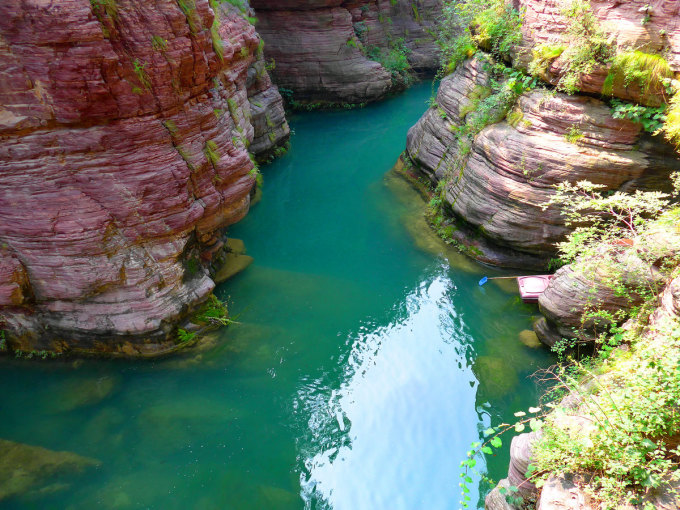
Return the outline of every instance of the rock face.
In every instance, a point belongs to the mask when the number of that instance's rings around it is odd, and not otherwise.
[[[658,54],[664,53],[673,72],[680,72],[680,6],[677,2],[665,0],[648,1],[644,0],[621,1],[617,0],[591,0],[592,10],[601,27],[621,51],[628,50],[638,50],[649,53]],[[531,49],[543,43],[553,44],[565,42],[565,32],[571,20],[563,14],[564,3],[559,0],[515,0],[516,7],[524,11],[522,32],[523,36],[522,48],[517,52],[519,62],[526,65],[531,58]],[[612,95],[626,100],[645,103],[658,106],[664,94],[663,90],[643,92],[635,82],[627,84],[616,84]],[[600,94],[608,74],[608,66],[602,66],[590,74],[582,77],[579,87],[582,92]],[[564,63],[562,58],[558,58],[550,65],[546,77],[553,84],[557,83],[564,72]]]
[[[567,231],[559,210],[553,206],[542,209],[555,193],[554,185],[564,181],[575,182],[585,180],[604,185],[609,190],[660,189],[680,164],[672,148],[660,138],[643,135],[638,124],[612,118],[608,105],[591,97],[533,91],[520,96],[507,120],[487,126],[479,132],[466,153],[462,151],[453,131],[474,119],[475,100],[487,93],[490,77],[483,62],[471,59],[442,81],[437,96],[437,105],[431,108],[408,133],[407,154],[433,182],[448,180],[445,199],[454,215],[467,227],[468,238],[475,236],[480,260],[506,266],[541,267],[556,253],[555,244],[562,240]]]
[[[387,93],[400,85],[390,70],[370,58],[381,52],[397,51],[406,55],[411,66],[416,72],[434,72],[439,66],[437,49],[431,32],[437,16],[441,13],[441,0],[362,0],[354,1],[332,0],[252,0],[251,4],[257,12],[259,32],[265,41],[265,58],[275,61],[274,78],[279,86],[293,92],[296,101],[307,103],[361,103],[382,98]]]
[[[172,349],[174,324],[211,293],[214,286],[198,255],[214,253],[221,229],[246,215],[255,178],[246,145],[255,137],[248,100],[248,82],[253,102],[260,99],[274,126],[272,146],[262,142],[263,125],[258,127],[257,150],[265,151],[288,135],[275,90],[264,75],[248,80],[248,74],[260,41],[253,27],[232,5],[216,3],[215,13],[207,0],[178,3],[174,0],[97,2],[78,0],[47,3],[10,0],[0,4],[0,167],[0,310],[11,349],[152,354]]]

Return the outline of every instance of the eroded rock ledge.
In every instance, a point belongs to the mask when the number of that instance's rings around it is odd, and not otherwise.
[[[252,140],[256,152],[267,152],[289,136],[280,98],[264,70],[249,71],[260,46],[254,27],[230,4],[215,3],[215,13],[207,0],[179,3],[173,0],[97,2],[82,0],[27,4],[18,0],[0,4],[0,137],[0,310],[9,348],[27,351],[146,354],[158,354],[173,349],[175,324],[211,293],[214,284],[205,267],[220,248],[221,229],[246,215],[255,176],[247,147]],[[248,95],[256,106],[254,128]]]
[[[251,4],[257,12],[258,30],[266,42],[265,51],[266,59],[274,61],[273,74],[278,85],[294,93],[295,102],[325,104],[344,103],[354,104],[377,100],[402,85],[393,79],[391,71],[372,58],[371,52],[396,50],[404,52],[413,70],[420,73],[434,73],[439,66],[438,53],[432,32],[437,17],[441,12],[442,0],[360,0],[356,1],[334,0],[252,0]]]
[[[574,96],[542,90],[535,90],[521,95],[507,119],[487,126],[475,138],[470,147],[462,151],[456,135],[457,129],[474,119],[475,102],[488,93],[490,81],[488,66],[480,59],[467,61],[441,82],[434,106],[430,108],[408,133],[407,154],[419,169],[435,183],[446,181],[445,200],[450,210],[461,222],[460,239],[477,247],[479,260],[498,265],[520,267],[544,267],[556,252],[556,243],[562,240],[567,232],[560,210],[553,206],[543,209],[555,192],[554,185],[564,181],[575,182],[585,180],[604,185],[606,190],[659,190],[668,187],[668,175],[680,168],[680,162],[672,147],[660,137],[652,137],[641,132],[640,125],[612,117],[609,107],[603,102],[592,97]],[[569,136],[574,129],[579,133],[576,139]]]

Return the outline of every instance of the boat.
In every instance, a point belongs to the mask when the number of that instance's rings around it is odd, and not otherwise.
[[[548,286],[554,275],[534,275],[532,276],[521,276],[516,278],[518,283],[521,298],[524,303],[537,303],[540,296]]]

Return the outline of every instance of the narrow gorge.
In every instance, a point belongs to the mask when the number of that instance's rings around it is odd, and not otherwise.
[[[0,6],[0,378],[4,390],[0,405],[0,506],[7,508],[319,509],[354,510],[476,507],[490,510],[537,509],[679,508],[680,294],[680,5],[677,1],[555,0],[6,0]],[[535,306],[521,301],[514,276],[549,272],[552,279]]]

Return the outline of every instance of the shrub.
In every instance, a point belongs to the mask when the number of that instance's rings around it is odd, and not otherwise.
[[[591,74],[597,66],[609,64],[613,55],[614,49],[607,35],[601,28],[598,20],[592,11],[589,0],[571,0],[570,4],[562,10],[562,14],[568,19],[568,27],[566,33],[569,43],[566,48],[562,48],[558,45],[547,45],[537,48],[530,70],[535,75],[540,77],[546,70],[546,60],[559,52],[559,56],[563,61],[562,75],[557,84],[558,89],[567,93],[572,94],[579,90],[581,76]]]
[[[442,68],[445,73],[450,73],[462,62],[473,55],[478,47],[485,49],[498,58],[509,61],[514,47],[522,41],[521,27],[521,15],[503,0],[466,0],[461,2],[449,1],[444,4],[442,19],[437,36],[437,40],[442,52]]]
[[[656,108],[633,104],[614,99],[611,103],[613,117],[619,119],[626,119],[641,124],[644,130],[651,133],[657,133],[664,128],[664,124],[667,119],[665,105]]]

